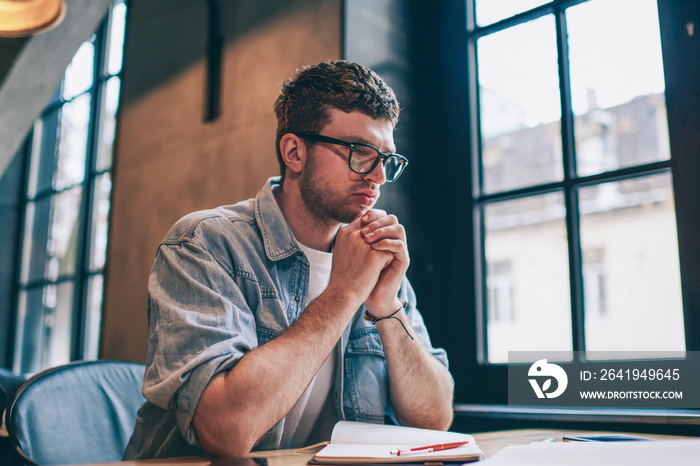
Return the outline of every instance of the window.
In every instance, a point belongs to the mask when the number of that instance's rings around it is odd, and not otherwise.
[[[22,373],[31,373],[76,359],[95,359],[98,355],[104,273],[111,186],[111,177],[126,11],[125,0],[115,0],[107,16],[93,36],[83,43],[68,66],[55,96],[34,124],[26,145],[27,164],[20,253],[13,369]]]
[[[656,0],[503,1],[475,0],[468,7],[473,19],[468,35],[475,116],[471,129],[475,150],[474,224],[477,232],[477,259],[485,272],[478,281],[482,365],[508,362],[508,351],[562,351],[573,356],[573,351],[686,351],[674,193],[674,177],[665,99],[664,71]],[[508,297],[518,312],[507,326],[496,310],[505,296],[494,287],[503,280],[503,263],[510,264]]]

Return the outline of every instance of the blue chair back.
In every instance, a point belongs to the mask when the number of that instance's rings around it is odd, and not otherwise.
[[[20,455],[30,462],[36,464],[73,464],[120,461],[133,429],[138,409],[145,400],[141,393],[145,366],[135,363],[103,360],[74,362],[44,371],[31,378],[18,390],[6,413],[6,425],[10,439]]]

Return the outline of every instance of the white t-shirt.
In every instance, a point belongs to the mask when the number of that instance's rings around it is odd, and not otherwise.
[[[308,386],[306,390],[286,417],[284,430],[280,444],[282,448],[295,448],[306,446],[307,441],[332,388],[335,365],[335,352],[332,351]],[[305,303],[305,308],[326,289],[330,276],[332,260],[332,254],[308,248],[300,244],[300,246],[310,260],[310,273],[308,290]]]

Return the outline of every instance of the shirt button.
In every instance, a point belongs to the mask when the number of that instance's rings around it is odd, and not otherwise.
[[[298,296],[294,296],[294,298],[293,298],[295,302],[299,302],[299,300]]]

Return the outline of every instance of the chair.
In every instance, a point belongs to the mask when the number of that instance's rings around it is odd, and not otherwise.
[[[6,423],[10,439],[20,455],[33,464],[69,464],[120,461],[133,429],[138,409],[144,401],[141,391],[144,373],[144,365],[135,363],[102,360],[74,362],[46,370],[29,379],[19,390],[7,410]]]

